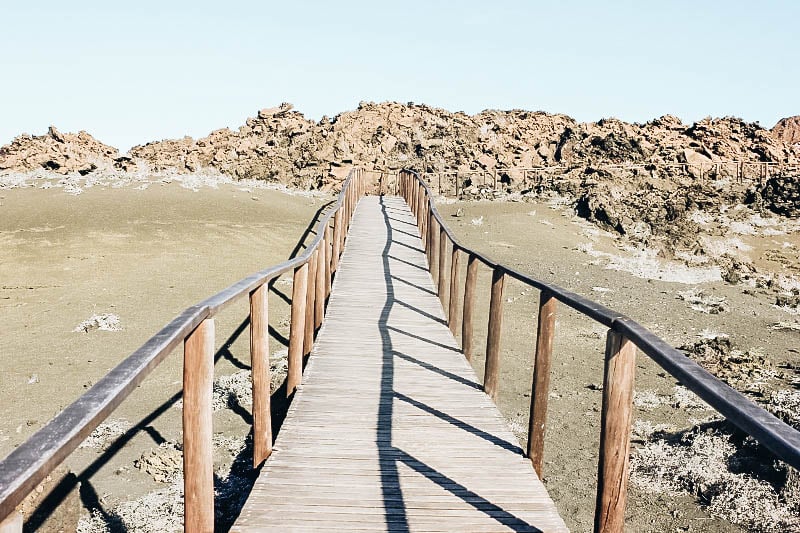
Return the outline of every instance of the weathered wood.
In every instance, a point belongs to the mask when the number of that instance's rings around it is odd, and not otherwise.
[[[538,476],[543,478],[543,466],[544,444],[546,429],[546,418],[549,389],[551,362],[555,325],[557,301],[553,295],[546,291],[542,291],[540,295],[535,358],[534,365],[528,435],[528,448],[527,453]]]
[[[212,399],[214,356],[214,318],[207,318],[185,339],[184,350],[183,389],[183,452],[184,474],[185,530],[193,532],[212,532],[214,527],[213,447],[212,442]]]
[[[609,329],[607,336],[601,417],[601,427],[597,495],[595,514],[595,533],[619,533],[623,532],[627,491],[630,447],[630,432],[633,413],[632,405],[634,388],[636,348],[634,344],[619,333]]]
[[[498,268],[493,271],[492,279],[490,303],[488,326],[487,343],[484,378],[484,390],[495,402],[497,398],[500,361],[500,348],[503,306],[503,291],[505,275],[504,271]]]
[[[326,290],[326,271],[325,264],[326,254],[323,242],[317,250],[316,284],[315,306],[314,319],[315,328],[319,328],[322,323],[324,315],[324,308],[326,296],[325,292]]]
[[[303,348],[304,348],[307,289],[309,265],[306,263],[296,269],[294,273],[290,325],[290,335],[287,359],[287,395],[291,395],[302,381]]]
[[[268,322],[268,285],[264,284],[250,294],[250,347],[252,384],[253,448],[253,464],[256,468],[269,456],[272,450],[272,428],[270,398],[271,390],[270,362]]]
[[[429,262],[429,269],[433,280],[435,281],[438,279],[435,274],[435,270],[438,266],[439,239],[438,238],[438,223],[432,216],[429,226],[428,224],[429,232],[428,238],[429,242],[429,252],[428,256]]]
[[[455,336],[459,329],[458,299],[459,263],[459,251],[457,247],[453,246],[451,257],[450,282],[450,289],[448,311],[448,322],[451,333]]]
[[[338,270],[339,260],[341,253],[343,229],[342,228],[342,210],[341,208],[336,211],[334,218],[334,226],[332,246],[332,252],[331,269],[334,273]]]
[[[563,532],[567,530],[515,437],[490,399],[483,393],[473,370],[459,353],[457,343],[444,322],[445,313],[434,291],[419,238],[406,231],[414,218],[400,199],[367,197],[360,201],[327,310],[302,386],[298,389],[269,460],[264,464],[232,531],[449,531],[482,532],[503,530]]]
[[[467,270],[465,282],[463,310],[462,333],[461,339],[462,345],[462,351],[467,361],[471,361],[473,348],[473,311],[475,296],[475,290],[477,278],[478,260],[473,254],[469,254],[468,259]]]
[[[439,235],[439,251],[438,260],[439,260],[437,272],[438,272],[438,287],[440,299],[443,306],[446,305],[447,299],[447,293],[448,285],[446,281],[446,275],[447,271],[446,269],[447,247],[447,236],[443,228],[440,228]]]
[[[332,242],[332,230],[330,226],[326,224],[325,229],[325,236],[323,246],[325,253],[325,299],[327,300],[331,292],[332,284],[332,271],[333,273],[332,264],[333,259]]]
[[[310,353],[313,347],[314,334],[315,330],[315,305],[317,290],[316,292],[317,271],[318,259],[317,261],[318,250],[314,250],[308,263],[308,275],[306,296],[304,341],[303,354],[304,356]]]
[[[1,522],[0,523],[0,533],[22,533],[23,529],[23,517],[21,513],[14,511]]]

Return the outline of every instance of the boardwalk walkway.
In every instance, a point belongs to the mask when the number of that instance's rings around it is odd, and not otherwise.
[[[496,407],[484,393],[449,330],[432,283],[416,227],[407,205],[398,197],[371,197],[359,203],[323,324],[305,374],[277,440],[273,454],[265,464],[233,531],[462,531],[566,531],[563,521]]]

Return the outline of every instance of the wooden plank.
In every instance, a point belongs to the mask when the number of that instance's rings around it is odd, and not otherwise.
[[[186,531],[213,532],[214,522],[213,451],[212,438],[212,398],[214,355],[214,318],[205,319],[186,339],[184,346],[183,395],[183,446],[184,480],[185,526]]]
[[[271,391],[271,382],[269,354],[268,309],[268,285],[264,284],[250,294],[250,353],[251,357],[253,433],[253,461],[254,467],[258,467],[272,452],[272,428],[270,399]]]
[[[0,523],[0,533],[22,533],[23,529],[23,515],[15,510]]]
[[[537,337],[533,376],[528,436],[528,455],[538,476],[543,477],[544,439],[545,438],[547,405],[549,390],[550,374],[557,302],[551,293],[544,291],[540,293],[537,333]]]
[[[292,530],[373,531],[389,530],[422,531],[496,531],[500,530],[567,531],[513,433],[481,386],[448,327],[445,311],[434,289],[420,237],[408,230],[415,217],[400,199],[385,196],[363,198],[355,212],[325,316],[304,375],[275,444],[232,531]],[[431,244],[440,246],[442,233],[437,224]],[[418,188],[414,190],[422,213],[427,207]]]
[[[607,335],[603,396],[601,415],[601,437],[598,476],[597,501],[595,515],[595,533],[621,533],[624,528],[624,519],[627,491],[630,448],[630,433],[633,411],[632,407],[634,386],[636,346],[619,333],[610,330]]]

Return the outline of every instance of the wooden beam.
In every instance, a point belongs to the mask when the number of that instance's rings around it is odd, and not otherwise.
[[[533,376],[528,436],[528,455],[539,478],[543,478],[543,465],[544,443],[546,428],[546,418],[549,389],[551,362],[555,325],[557,301],[553,295],[546,291],[542,291],[540,295],[535,358]]]
[[[607,336],[601,417],[601,429],[596,508],[595,513],[595,533],[621,533],[624,528],[624,520],[627,492],[630,446],[630,432],[633,413],[632,406],[634,387],[636,346],[619,333],[610,329]]]
[[[214,527],[213,447],[212,442],[212,401],[214,354],[214,318],[207,318],[185,339],[184,346],[183,390],[183,446],[184,476],[185,530],[192,532],[212,532]]]
[[[473,311],[475,295],[475,289],[477,278],[478,260],[475,255],[469,253],[465,284],[463,310],[462,333],[462,350],[466,359],[470,361],[472,356],[473,336]]]
[[[492,279],[486,355],[484,378],[484,390],[496,403],[498,392],[498,384],[500,360],[500,345],[502,324],[503,302],[503,291],[505,276],[504,270],[496,267],[493,271]]]
[[[268,285],[265,283],[250,293],[250,348],[252,377],[253,419],[253,467],[257,467],[268,458],[272,451],[272,429],[270,400],[271,390],[271,383],[269,354],[268,309]]]
[[[294,270],[290,326],[290,335],[287,359],[287,396],[291,395],[302,380],[302,370],[306,309],[308,274],[309,266],[307,262]]]

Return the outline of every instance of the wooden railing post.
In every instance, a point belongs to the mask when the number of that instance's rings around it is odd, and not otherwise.
[[[443,308],[446,304],[447,300],[447,291],[448,287],[446,281],[446,265],[447,235],[444,228],[439,224],[439,242],[438,285],[438,291]]]
[[[290,335],[287,362],[287,396],[290,396],[301,382],[302,376],[302,362],[303,355],[307,292],[307,288],[309,264],[305,263],[294,270],[290,325]]]
[[[492,279],[487,341],[484,380],[484,390],[495,402],[497,398],[500,356],[500,345],[503,305],[503,291],[505,275],[502,269],[496,267],[493,271]]]
[[[315,311],[316,289],[317,271],[318,259],[317,261],[318,249],[312,253],[308,263],[308,275],[306,297],[304,338],[303,349],[303,356],[307,355],[312,351],[315,326]]]
[[[540,295],[536,346],[528,434],[528,455],[539,478],[543,477],[543,456],[550,374],[557,301],[552,294],[547,291],[542,291]]]
[[[183,429],[185,530],[189,532],[213,532],[214,526],[213,450],[212,443],[212,399],[214,356],[214,318],[206,318],[198,326],[184,341],[183,395]]]
[[[4,518],[0,524],[0,533],[23,533],[23,515],[17,511],[13,511],[10,515]]]
[[[325,234],[323,242],[323,246],[325,253],[325,299],[327,300],[331,293],[332,281],[332,274],[333,270],[332,265],[333,258],[332,243],[332,231],[330,225],[326,225],[325,230]]]
[[[320,327],[323,321],[324,313],[326,282],[325,283],[326,273],[325,262],[326,256],[324,239],[317,249],[316,254],[317,258],[316,279],[315,287],[316,291],[315,298],[315,317],[314,324],[317,329]]]
[[[429,233],[428,229],[430,222],[431,214],[430,210],[423,210],[419,225],[419,232],[421,237],[423,250],[427,255],[430,245]]]
[[[466,359],[470,362],[472,355],[473,333],[473,309],[477,276],[478,260],[476,256],[469,254],[468,259],[464,293],[462,332],[462,350]]]
[[[253,466],[256,467],[270,456],[272,449],[272,429],[270,400],[271,388],[270,363],[269,358],[268,307],[268,285],[265,283],[250,293],[250,346],[252,379],[253,453]]]
[[[438,277],[435,274],[435,269],[438,268],[438,257],[439,249],[438,251],[439,244],[438,233],[437,229],[438,223],[432,215],[429,226],[429,244],[430,242],[429,251],[429,269],[434,282],[438,281]]]
[[[336,272],[338,269],[339,260],[341,251],[341,241],[343,233],[342,222],[342,208],[339,208],[334,216],[334,224],[331,268],[332,272]]]
[[[448,324],[452,334],[455,336],[459,328],[458,301],[458,289],[459,267],[459,249],[454,245],[452,249],[450,279],[450,289],[448,311]]]
[[[607,336],[601,419],[600,452],[599,456],[597,494],[594,532],[599,533],[618,533],[623,531],[627,491],[630,448],[630,434],[632,418],[632,405],[634,386],[636,346],[619,333],[610,329]]]

